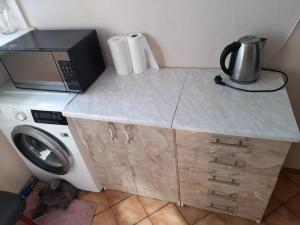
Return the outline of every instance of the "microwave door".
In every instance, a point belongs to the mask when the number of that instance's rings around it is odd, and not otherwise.
[[[51,52],[6,52],[0,57],[9,74],[12,79],[17,87],[22,88],[28,88],[37,89],[65,91],[66,89],[64,82],[53,58]]]

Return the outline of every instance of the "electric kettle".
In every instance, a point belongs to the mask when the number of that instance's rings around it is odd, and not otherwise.
[[[220,64],[221,68],[225,74],[229,75],[231,80],[234,82],[242,84],[248,84],[253,83],[257,81],[260,75],[261,68],[263,55],[262,56],[263,51],[262,50],[267,40],[268,39],[256,37],[252,35],[248,35],[240,38],[238,42],[234,42],[227,46],[226,46],[221,55],[220,60]],[[226,67],[225,62],[227,57],[231,52],[231,55],[228,67]]]

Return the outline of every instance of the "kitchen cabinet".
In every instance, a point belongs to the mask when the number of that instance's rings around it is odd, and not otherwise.
[[[190,131],[176,130],[176,139],[178,158],[179,179],[181,203],[196,207],[227,214],[234,215],[258,221],[262,219],[263,214],[273,190],[281,167],[288,152],[290,143],[252,138],[247,138],[212,134]]]
[[[83,119],[67,119],[75,129],[76,134],[89,154],[97,179],[105,188],[137,194],[143,196],[179,203],[204,209],[259,221],[262,217],[275,185],[282,165],[290,147],[290,143],[288,142],[214,134],[193,131],[177,130],[156,127]]]
[[[98,179],[107,188],[128,192],[154,198],[175,202],[213,211],[260,221],[274,187],[291,142],[299,142],[300,136],[286,90],[269,93],[251,93],[241,92],[215,85],[212,78],[221,72],[219,69],[165,68],[158,71],[148,70],[140,75],[118,76],[112,68],[108,68],[86,92],[78,95],[64,110],[63,114],[77,125],[78,141],[82,141],[93,163]],[[282,84],[282,76],[278,73],[263,71],[260,80],[250,87],[254,89],[271,89]],[[229,82],[230,77],[224,76],[224,81]]]
[[[86,151],[88,151],[94,169],[97,182],[100,182],[105,188],[110,189],[137,194],[137,192],[134,180],[134,175],[129,160],[127,152],[125,147],[126,145],[125,139],[120,137],[124,135],[122,128],[117,124],[99,121],[83,119],[68,119],[69,123],[71,123],[75,129],[71,132],[78,132],[75,135],[79,136],[80,140]]]
[[[170,129],[142,126],[127,124],[98,121],[83,119],[68,119],[73,123],[76,130],[87,151],[89,151],[91,160],[98,175],[99,182],[103,184],[105,188],[123,191],[148,197],[160,199],[173,202],[179,202],[178,182],[174,138],[174,132]]]

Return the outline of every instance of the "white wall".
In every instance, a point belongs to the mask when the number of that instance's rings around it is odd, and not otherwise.
[[[288,92],[290,100],[292,104],[293,110],[296,117],[298,123],[298,127],[300,127],[300,92],[299,88],[300,82],[300,21],[297,26],[287,42],[283,47],[280,52],[276,55],[272,61],[271,65],[275,68],[280,69],[288,73],[289,77],[289,81],[287,87]],[[300,171],[300,143],[296,144],[293,144],[291,148],[288,156],[285,163],[285,166],[290,168],[299,169]]]
[[[20,158],[2,133],[1,131],[0,134],[0,190],[3,190],[18,193],[25,183],[30,176],[31,174],[23,162]]]
[[[288,33],[300,14],[300,0],[252,0],[248,1],[242,0],[118,0],[46,0],[39,1],[33,0],[18,0],[30,25],[39,28],[96,28],[104,48],[106,63],[111,64],[110,56],[106,42],[109,36],[117,34],[126,34],[134,32],[141,32],[146,33],[160,65],[171,67],[187,66],[192,67],[218,67],[221,50],[228,44],[246,34],[254,34],[269,38],[265,53],[267,62],[277,49]]]

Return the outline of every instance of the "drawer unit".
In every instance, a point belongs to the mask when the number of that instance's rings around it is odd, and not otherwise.
[[[187,167],[179,167],[179,177],[181,202],[184,204],[204,209],[215,211],[222,213],[239,216],[255,220],[260,220],[262,217],[266,206],[276,183],[276,177],[264,176],[235,172],[221,171],[208,168],[195,168],[185,166]]]
[[[277,180],[280,169],[288,152],[290,143],[250,138],[228,136],[188,131],[176,131],[176,141],[177,147],[180,195],[182,204],[190,205],[196,207],[255,220],[260,222]]]
[[[185,164],[196,167],[200,167],[204,164],[214,168],[222,170],[224,169],[262,175],[277,177],[280,171],[282,165],[290,147],[290,143],[286,142],[273,141],[261,139],[228,136],[197,132],[176,130],[176,143],[178,152],[179,164]]]

